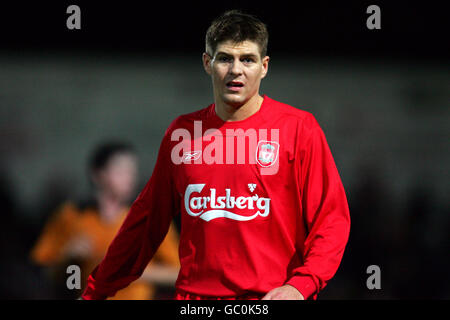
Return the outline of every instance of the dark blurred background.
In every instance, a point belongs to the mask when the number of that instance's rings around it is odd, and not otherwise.
[[[261,92],[273,98],[313,113],[325,132],[346,190],[351,211],[352,227],[349,242],[340,269],[321,295],[321,299],[450,299],[449,253],[450,205],[449,199],[450,139],[450,67],[448,33],[448,13],[439,2],[369,2],[315,1],[307,4],[276,1],[269,4],[262,2],[170,2],[154,4],[149,2],[63,1],[53,4],[40,1],[36,3],[1,4],[0,15],[0,195],[2,210],[0,245],[0,299],[49,299],[66,297],[49,282],[46,270],[29,262],[29,251],[54,208],[67,198],[84,198],[89,191],[86,169],[86,157],[94,145],[103,140],[113,138],[131,141],[137,148],[140,161],[140,189],[151,175],[160,141],[167,126],[176,116],[205,107],[212,102],[212,86],[201,65],[205,31],[214,17],[228,9],[237,8],[255,14],[268,24],[270,36],[268,53],[271,58],[268,76],[263,80]],[[81,7],[81,30],[68,30],[66,9],[72,3]],[[368,30],[366,8],[375,3],[381,8],[381,30]],[[381,290],[369,290],[366,286],[368,265],[378,265],[381,270]]]

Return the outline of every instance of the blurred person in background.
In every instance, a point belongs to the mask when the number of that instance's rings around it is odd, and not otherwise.
[[[79,264],[81,269],[81,281],[83,288],[89,274],[105,255],[109,245],[118,231],[129,210],[129,202],[135,190],[137,171],[137,159],[133,147],[127,144],[118,142],[103,143],[95,149],[89,162],[89,176],[94,188],[92,199],[84,203],[76,204],[71,201],[64,202],[49,219],[31,252],[31,258],[37,265],[52,267],[60,273],[64,273],[64,278],[69,275],[57,267],[66,267],[71,264]],[[158,286],[167,288],[174,285],[179,269],[178,246],[178,233],[173,222],[168,233],[140,280],[119,291],[112,299],[125,300],[141,300],[158,298]],[[62,278],[60,274],[56,278]]]

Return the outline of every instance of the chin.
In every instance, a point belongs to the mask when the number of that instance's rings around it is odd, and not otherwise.
[[[238,108],[245,104],[248,99],[240,94],[224,94],[223,97],[223,101],[227,104],[237,109]]]

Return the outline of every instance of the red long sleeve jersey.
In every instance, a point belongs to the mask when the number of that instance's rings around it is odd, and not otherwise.
[[[319,292],[334,275],[340,263],[349,236],[350,222],[347,200],[342,183],[324,135],[315,118],[309,113],[274,100],[264,95],[263,103],[256,113],[241,121],[224,121],[216,115],[214,104],[196,112],[181,116],[174,120],[165,133],[152,176],[133,204],[127,217],[103,259],[89,277],[87,287],[82,297],[86,299],[101,299],[110,296],[140,276],[165,236],[173,217],[181,213],[181,226],[179,252],[181,267],[176,284],[177,298],[220,298],[261,297],[273,288],[288,284],[294,286],[307,298],[315,298]]]

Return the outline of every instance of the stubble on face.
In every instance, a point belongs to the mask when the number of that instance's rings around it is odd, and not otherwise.
[[[247,40],[240,43],[235,43],[231,41],[227,41],[219,44],[214,55],[210,61],[211,66],[210,73],[213,81],[214,93],[217,108],[222,112],[231,113],[241,111],[238,109],[253,109],[260,106],[250,106],[260,104],[262,98],[259,94],[260,83],[267,71],[269,57],[261,58],[260,49],[257,43]],[[244,115],[252,112],[252,110],[241,110]]]

